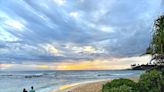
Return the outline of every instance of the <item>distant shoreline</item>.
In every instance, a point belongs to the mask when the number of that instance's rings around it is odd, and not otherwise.
[[[101,80],[97,81],[91,81],[79,83],[70,84],[61,86],[61,89],[55,90],[51,92],[101,92],[101,91],[103,84],[108,83],[106,82],[110,82],[113,80]],[[126,79],[130,79],[136,82],[139,80],[139,76],[134,76],[136,77],[130,77]]]

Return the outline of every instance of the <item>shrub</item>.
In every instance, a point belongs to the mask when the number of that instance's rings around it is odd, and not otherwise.
[[[163,77],[161,72],[156,70],[153,70],[149,71],[140,76],[140,81],[139,79],[138,86],[139,92],[164,92],[163,88],[164,86],[164,77]]]
[[[131,87],[124,85],[122,85],[118,87],[114,87],[108,90],[110,91],[107,92],[132,92]]]
[[[115,79],[109,83],[107,83],[104,85],[103,86],[102,92],[135,92],[133,91],[137,89],[135,89],[136,87],[136,83],[131,80],[127,79],[119,78],[121,79]]]
[[[149,70],[151,71],[146,71],[145,73],[141,75],[138,83],[133,82],[132,80],[126,79],[116,79],[109,83],[107,83],[104,85],[103,86],[102,92],[164,92],[164,74],[163,76],[162,71],[158,70]]]

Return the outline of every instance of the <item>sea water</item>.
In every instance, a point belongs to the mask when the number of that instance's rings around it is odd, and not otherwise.
[[[121,78],[132,77],[138,76],[144,72],[144,71],[126,70],[84,70],[82,71],[11,71],[0,71],[0,92],[22,92],[23,88],[27,88],[25,89],[29,90],[31,86],[34,86],[36,92],[52,92],[52,90],[59,89],[59,87],[63,85],[76,83],[83,82],[92,81],[105,80],[109,80],[117,78]]]

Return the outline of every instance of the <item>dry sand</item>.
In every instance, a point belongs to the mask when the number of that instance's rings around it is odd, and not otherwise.
[[[112,80],[108,80],[106,81],[102,81],[94,82],[82,83],[78,84],[78,83],[70,85],[66,85],[62,86],[60,90],[54,91],[52,92],[101,92],[101,91],[103,84],[104,84],[111,81]],[[132,78],[127,78],[133,80],[136,82],[139,80],[139,77],[130,77]]]

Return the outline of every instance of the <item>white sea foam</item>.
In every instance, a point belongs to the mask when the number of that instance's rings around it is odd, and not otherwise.
[[[107,71],[35,71],[17,72],[0,72],[0,92],[21,92],[23,88],[26,88],[28,91],[31,86],[34,86],[36,90],[36,92],[48,92],[52,90],[57,89],[61,86],[66,84],[79,83],[84,83],[89,81],[108,80],[116,78],[124,77],[137,76],[144,72],[143,71],[139,71],[123,70],[109,70]]]

